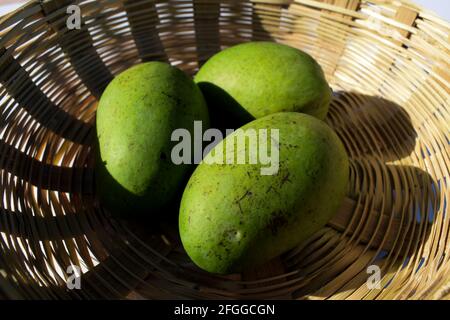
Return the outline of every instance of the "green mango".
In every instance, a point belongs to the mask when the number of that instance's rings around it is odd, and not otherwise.
[[[121,217],[141,217],[166,207],[178,192],[180,196],[183,189],[183,181],[187,183],[192,165],[175,165],[171,160],[171,151],[176,142],[171,142],[171,134],[175,129],[184,128],[192,134],[195,120],[203,121],[203,126],[207,127],[209,123],[208,111],[203,95],[193,80],[180,70],[167,64],[159,62],[150,62],[135,66],[118,75],[108,86],[102,96],[98,106],[96,121],[97,139],[96,184],[98,194],[103,205],[113,213]]]
[[[210,110],[212,126],[222,128],[236,128],[258,118],[271,114],[281,112],[298,112],[312,115],[322,120],[326,117],[331,99],[332,93],[319,64],[308,54],[300,50],[286,45],[269,42],[249,42],[226,49],[218,53],[208,60],[201,68],[195,78],[195,82],[198,84],[204,95]]]
[[[336,134],[323,122],[309,115],[291,112],[270,115],[254,121],[234,132],[212,149],[193,173],[183,194],[179,213],[179,230],[183,246],[193,262],[201,268],[212,273],[225,274],[240,272],[247,268],[253,268],[297,246],[325,225],[332,217],[340,205],[347,191],[349,163],[345,148]],[[268,129],[272,132],[278,129],[278,140],[272,137],[268,148],[272,156],[279,149],[278,170],[271,175],[263,175],[262,168],[266,167],[260,159],[256,164],[251,164],[249,155],[245,164],[236,164],[236,158],[262,142],[248,139],[245,145],[238,142],[237,137],[244,138],[248,135],[246,130],[255,129],[259,139],[262,134],[261,129]],[[224,152],[224,159],[235,159],[235,164],[222,164],[211,161]],[[228,148],[235,151],[230,157],[226,152]]]

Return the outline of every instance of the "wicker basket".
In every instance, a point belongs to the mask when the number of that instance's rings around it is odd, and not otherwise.
[[[0,296],[11,298],[131,298],[226,298],[337,299],[450,299],[449,181],[450,177],[449,24],[410,2],[402,0],[294,0],[223,1],[203,0],[126,0],[78,1],[83,19],[80,31],[67,29],[67,7],[73,1],[59,0],[30,1],[12,14],[0,19],[0,252]],[[220,49],[249,40],[268,40],[289,44],[310,53],[320,62],[335,93],[327,121],[343,140],[351,159],[350,185],[347,197],[337,215],[306,244],[276,259],[260,269],[225,277],[208,274],[193,266],[181,247],[176,226],[168,222],[146,227],[111,219],[94,195],[92,147],[95,138],[94,121],[98,98],[114,75],[141,61],[156,60],[168,61],[193,75],[207,58]],[[68,266],[81,266],[81,290],[67,290]],[[382,284],[371,281],[378,273]]]

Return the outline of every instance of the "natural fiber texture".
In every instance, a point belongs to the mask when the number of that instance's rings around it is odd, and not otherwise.
[[[449,24],[407,1],[373,0],[218,1],[206,0],[135,1],[127,0],[78,1],[84,19],[81,30],[66,30],[67,0],[33,1],[0,20],[0,244],[0,296],[31,298],[210,298],[363,299],[450,298],[449,177],[450,168],[449,46]],[[112,77],[132,65],[149,60],[169,61],[192,75],[214,52],[232,45],[249,40],[267,40],[289,44],[313,55],[323,67],[335,94],[327,121],[342,139],[351,159],[351,178],[348,196],[336,217],[307,243],[263,267],[243,274],[221,277],[208,274],[193,266],[181,247],[176,227],[170,223],[144,227],[111,219],[98,202],[94,194],[92,146],[95,138],[94,121],[98,98]],[[81,290],[66,290],[66,271],[69,265],[82,265]],[[369,289],[367,267],[375,264],[381,268],[382,287]]]

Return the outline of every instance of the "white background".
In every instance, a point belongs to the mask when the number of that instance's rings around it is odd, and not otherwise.
[[[415,0],[411,1],[413,2],[424,7],[433,11],[439,16],[445,19],[449,22],[450,22],[450,1],[448,0]]]
[[[414,0],[412,1],[426,8],[435,12],[439,16],[445,19],[450,23],[450,0]],[[0,15],[7,13],[18,7],[26,1],[14,0],[0,0]]]

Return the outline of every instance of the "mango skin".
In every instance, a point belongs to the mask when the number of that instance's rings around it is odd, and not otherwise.
[[[261,164],[225,165],[200,163],[191,177],[182,197],[179,219],[179,229],[182,243],[187,253],[196,265],[210,273],[227,274],[243,271],[248,268],[253,268],[299,245],[328,222],[339,207],[347,191],[349,163],[345,149],[338,137],[325,123],[311,116],[297,113],[278,113],[261,118],[246,125],[242,129],[279,128],[279,157],[280,165],[278,174],[270,176],[262,176],[260,172]],[[235,134],[231,134],[208,154],[205,160],[214,152],[218,152]],[[237,152],[244,151],[238,148]]]
[[[212,126],[222,128],[237,128],[251,121],[273,113],[284,112],[299,112],[309,114],[323,120],[327,114],[332,94],[320,65],[308,54],[300,50],[286,45],[269,42],[249,42],[226,49],[216,54],[203,65],[196,76],[195,81],[203,92],[210,110]]]
[[[102,96],[98,106],[96,122],[97,137],[96,186],[98,195],[102,203],[113,214],[123,218],[127,217],[134,218],[152,213],[166,207],[176,195],[181,193],[193,167],[188,165],[175,165],[171,160],[171,149],[176,142],[171,142],[171,135],[174,129],[185,128],[193,134],[194,120],[203,121],[204,128],[209,125],[207,106],[200,90],[192,80],[180,70],[167,64],[158,62],[151,62],[134,66],[117,76],[108,86]]]

